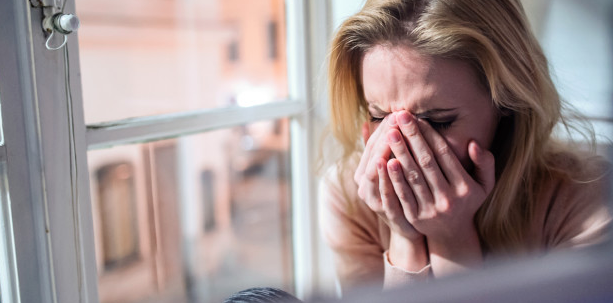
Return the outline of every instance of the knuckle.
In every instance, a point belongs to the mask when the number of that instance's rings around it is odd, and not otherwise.
[[[394,194],[393,189],[388,188],[384,188],[380,190],[381,196],[381,197],[387,199],[385,200],[389,201],[394,199]]]
[[[405,202],[407,202],[409,198],[409,196],[406,190],[399,190],[397,194],[399,200],[404,203]]]
[[[383,198],[389,198],[390,194],[388,190],[385,186],[381,186],[379,189],[379,191],[382,199]]]
[[[437,206],[438,211],[441,213],[446,213],[450,211],[451,205],[446,199],[445,201],[443,201],[438,205]]]
[[[413,183],[417,182],[420,178],[420,174],[416,170],[412,170],[408,172],[406,176],[407,180],[408,181]]]
[[[421,221],[423,221],[432,220],[436,218],[436,212],[432,210],[429,209],[427,210],[422,211],[418,219]]]
[[[434,165],[434,161],[433,157],[429,154],[425,154],[421,156],[420,156],[418,160],[419,165],[424,168],[432,168]]]
[[[443,144],[437,147],[437,151],[439,155],[449,155],[451,154],[451,150],[448,144]]]
[[[414,137],[418,136],[420,132],[418,127],[415,123],[414,121],[410,121],[404,128],[404,130],[403,132],[409,137]]]
[[[439,198],[436,204],[435,211],[438,214],[446,213],[450,212],[452,207],[454,203],[453,203],[452,199],[446,196],[442,196],[444,197],[439,197]]]
[[[456,195],[460,198],[464,198],[468,197],[470,193],[470,189],[467,183],[462,183],[458,185],[456,189]]]

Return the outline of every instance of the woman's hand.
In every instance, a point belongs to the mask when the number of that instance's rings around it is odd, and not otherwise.
[[[428,260],[424,236],[415,229],[406,218],[399,199],[396,195],[387,170],[387,160],[391,155],[391,150],[385,135],[388,131],[394,129],[398,131],[395,117],[393,113],[386,118],[372,134],[368,123],[364,124],[362,131],[366,146],[353,179],[358,185],[358,195],[390,228],[389,260],[393,265],[409,271],[418,271],[428,264]]]
[[[495,183],[493,155],[473,141],[469,143],[468,154],[475,166],[475,174],[474,178],[469,175],[447,143],[427,122],[417,119],[407,112],[403,111],[396,114],[398,129],[386,129],[390,149],[397,158],[387,161],[387,167],[392,185],[403,209],[405,216],[415,229],[426,236],[434,273],[445,273],[455,270],[459,267],[473,266],[482,260],[478,236],[473,219],[476,212],[492,190]]]
[[[391,130],[398,130],[394,113],[386,117],[371,135],[368,123],[363,126],[363,135],[366,145],[357,169],[354,175],[354,179],[358,186],[358,194],[361,199],[365,201],[369,208],[379,215],[386,223],[392,231],[406,238],[411,240],[423,237],[423,235],[416,231],[403,214],[403,210],[397,197],[387,171],[387,160],[391,155],[391,150],[386,138],[386,133]]]

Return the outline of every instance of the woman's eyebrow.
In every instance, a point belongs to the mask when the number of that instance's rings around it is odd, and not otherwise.
[[[371,110],[375,112],[376,114],[385,115],[389,114],[388,112],[384,111],[377,106],[378,105],[373,104],[369,104],[369,110]]]
[[[414,113],[414,116],[421,119],[427,118],[433,116],[447,113],[455,110],[458,108],[442,108],[440,109],[433,109],[427,110],[423,112],[418,113]]]
[[[438,108],[434,109],[430,109],[422,112],[412,114],[417,118],[419,118],[423,119],[428,118],[432,116],[448,113],[453,111],[457,109],[458,108]],[[370,103],[368,109],[374,113],[374,114],[385,115],[389,114],[390,113],[383,110],[376,105],[371,103],[371,105]]]

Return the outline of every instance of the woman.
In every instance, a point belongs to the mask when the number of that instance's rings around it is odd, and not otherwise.
[[[381,0],[367,2],[362,10],[342,24],[333,40],[329,60],[329,84],[332,132],[343,147],[343,157],[327,175],[321,197],[325,205],[323,221],[324,234],[335,254],[337,274],[343,288],[384,281],[384,286],[400,285],[480,267],[486,258],[548,252],[557,249],[590,245],[603,241],[610,217],[605,204],[604,187],[607,166],[602,159],[556,141],[552,134],[555,125],[568,125],[561,115],[562,103],[550,78],[546,58],[529,28],[519,0]]]

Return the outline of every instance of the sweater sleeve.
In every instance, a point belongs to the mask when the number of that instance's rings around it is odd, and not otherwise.
[[[376,214],[364,213],[363,209],[356,203],[352,201],[350,196],[345,194],[349,189],[344,190],[335,170],[330,170],[319,186],[320,222],[323,237],[333,252],[336,274],[343,294],[349,289],[361,286],[370,286],[381,287],[383,278],[383,249],[378,235]]]
[[[385,251],[383,255],[384,262],[385,266],[384,273],[384,284],[383,289],[389,289],[399,287],[417,282],[421,282],[426,281],[432,276],[431,272],[431,268],[430,264],[427,265],[418,272],[410,272],[395,266],[390,263],[388,255],[389,251]]]

